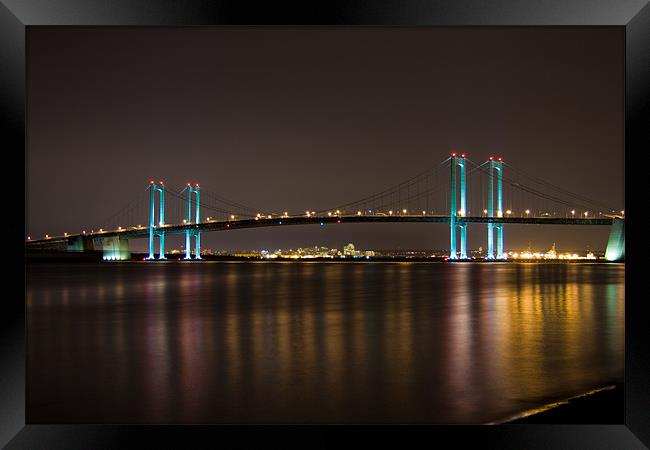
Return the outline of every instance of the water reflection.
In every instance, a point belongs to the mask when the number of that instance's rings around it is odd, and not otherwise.
[[[127,263],[106,265],[28,266],[27,316],[28,340],[28,422],[240,423],[367,422],[485,423],[557,398],[623,379],[624,266],[591,264],[443,264],[247,263],[161,264]]]

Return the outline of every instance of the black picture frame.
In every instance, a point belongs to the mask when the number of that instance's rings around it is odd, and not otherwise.
[[[0,0],[0,115],[5,132],[0,134],[7,172],[20,175],[19,167],[23,165],[26,178],[25,67],[25,40],[27,28],[34,26],[88,25],[187,26],[231,25],[446,26],[472,25],[489,26],[608,25],[625,27],[625,145],[626,193],[633,199],[636,188],[634,180],[643,180],[642,164],[634,162],[638,155],[650,149],[650,6],[646,0],[493,0],[489,2],[478,0],[322,0],[298,3],[202,0]],[[36,448],[64,449],[145,447],[150,448],[193,448],[192,442],[204,442],[205,447],[322,447],[350,445],[403,447],[416,440],[428,445],[449,442],[456,446],[474,443],[502,448],[645,448],[650,445],[650,356],[645,297],[640,287],[642,249],[633,249],[630,236],[637,232],[642,208],[634,208],[642,202],[628,201],[626,207],[626,229],[627,251],[626,284],[628,292],[625,307],[625,423],[619,425],[392,426],[149,426],[105,425],[31,425],[25,423],[25,267],[23,234],[14,232],[10,223],[5,229],[6,277],[16,290],[2,299],[0,318],[0,444],[9,449]],[[22,211],[26,222],[25,199],[9,190],[7,211]]]

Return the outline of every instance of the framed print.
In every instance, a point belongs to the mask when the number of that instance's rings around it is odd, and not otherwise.
[[[650,439],[648,353],[639,221],[643,211],[643,154],[649,143],[650,8],[645,1],[448,2],[444,1],[312,2],[308,4],[184,1],[131,2],[0,0],[1,97],[6,165],[19,182],[7,182],[7,285],[16,287],[3,304],[0,443],[7,448],[196,448],[209,442],[230,447],[403,446],[418,441],[486,444],[496,448],[647,448]],[[16,211],[24,215],[23,235],[12,228]],[[23,199],[13,192],[21,182],[26,190]]]

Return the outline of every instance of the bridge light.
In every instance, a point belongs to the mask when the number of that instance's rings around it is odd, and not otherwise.
[[[624,215],[624,210],[621,210],[621,215]]]
[[[526,215],[529,215],[530,214],[530,210],[528,209],[525,210]]]
[[[424,211],[423,209],[422,214],[425,215],[426,213],[425,209]]]
[[[406,214],[408,212],[406,211],[408,210],[404,209],[402,210],[403,214]]]
[[[487,209],[484,209],[483,212],[485,214],[489,213],[488,212]]]
[[[389,212],[389,215],[392,215],[393,213],[393,212],[391,209]]]
[[[31,240],[31,237],[29,236],[28,235],[27,240]]]
[[[332,216],[332,213],[330,212],[328,212],[328,216]]]
[[[230,218],[234,220],[235,218],[235,216],[234,215],[229,216],[232,217]]]
[[[183,224],[186,224],[187,222],[187,220],[185,219],[183,219]]]
[[[337,208],[336,213],[338,216],[340,213],[340,212]]]
[[[47,234],[46,233],[45,238],[49,238],[49,235]]]
[[[508,209],[507,211],[506,209],[506,214],[510,215],[512,212],[512,211]]]
[[[273,217],[270,215],[269,214],[267,218],[270,219]]]
[[[575,210],[571,210],[571,214],[574,215],[575,215]]]
[[[584,214],[585,217],[589,216],[588,215],[588,211],[585,211]]]
[[[362,215],[362,212],[361,211],[357,211],[357,215],[360,216]]]
[[[100,227],[99,232],[103,232],[103,229],[101,228]]]
[[[497,217],[502,217],[503,215],[503,214],[501,210],[500,210],[498,211],[497,212]]]
[[[259,221],[259,217],[255,217],[256,222],[258,219]]]

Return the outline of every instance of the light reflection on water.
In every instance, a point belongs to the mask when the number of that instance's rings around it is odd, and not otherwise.
[[[124,263],[93,265],[32,265],[28,267],[28,394],[28,423],[333,423],[337,422],[484,423],[598,386],[623,380],[624,265],[583,264],[287,263]]]

